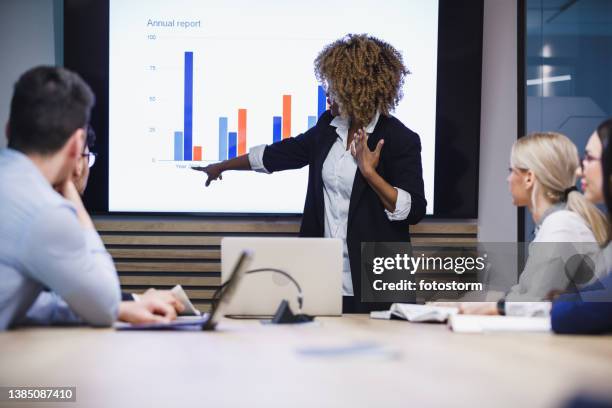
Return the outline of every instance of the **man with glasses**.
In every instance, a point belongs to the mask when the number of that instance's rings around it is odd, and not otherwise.
[[[95,164],[97,153],[91,151],[95,145],[96,136],[92,127],[88,125],[86,141],[81,158],[73,173],[72,179],[80,195],[83,196],[88,182],[90,169]],[[183,311],[184,307],[171,291],[167,290],[158,290],[151,288],[139,295],[131,294],[132,293],[122,292],[122,298],[125,302],[134,300],[158,303],[160,302],[165,303],[172,307],[179,313]],[[120,320],[129,321],[133,323],[144,322],[139,320],[129,319],[125,316],[119,315]],[[144,313],[145,322],[148,321],[148,316]]]
[[[86,142],[84,145],[84,149],[78,164],[73,173],[73,180],[78,191],[81,196],[83,195],[87,185],[89,174],[89,170],[95,163],[97,153],[91,151],[94,145],[96,137],[92,127],[88,125],[87,132]]]
[[[31,322],[42,324],[61,323],[86,323],[97,326],[108,326],[118,318],[128,321],[166,321],[175,317],[176,313],[172,306],[156,299],[147,299],[137,302],[121,302],[119,282],[113,262],[105,248],[81,200],[79,188],[85,189],[90,160],[87,139],[89,116],[94,103],[94,96],[88,85],[77,75],[65,69],[52,67],[37,67],[23,74],[15,85],[7,128],[8,148],[0,150],[0,253],[0,330]]]

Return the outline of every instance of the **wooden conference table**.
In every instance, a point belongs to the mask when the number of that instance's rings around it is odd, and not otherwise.
[[[560,336],[549,334],[455,334],[442,325],[372,320],[363,315],[351,315],[338,318],[318,318],[316,324],[285,326],[264,325],[256,321],[223,319],[217,332],[117,332],[110,329],[73,328],[25,329],[0,333],[0,386],[76,386],[77,403],[35,403],[41,407],[222,407],[226,406],[315,407],[424,407],[473,406],[544,407],[557,406],[574,394],[584,390],[609,392],[612,381],[612,337]]]

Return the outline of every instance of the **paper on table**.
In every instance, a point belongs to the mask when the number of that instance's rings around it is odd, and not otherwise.
[[[549,332],[551,329],[549,317],[529,317],[507,316],[491,316],[465,315],[457,314],[450,317],[448,322],[449,328],[455,332],[464,333],[501,332]]]
[[[389,319],[393,316],[412,322],[437,322],[444,323],[449,317],[458,313],[458,308],[454,307],[438,306],[410,304],[393,303],[389,311],[377,311],[371,312],[370,317],[374,319]]]
[[[200,316],[201,312],[194,307],[181,285],[177,285],[171,289],[171,293],[182,303],[184,307],[184,311],[179,314],[182,316]]]

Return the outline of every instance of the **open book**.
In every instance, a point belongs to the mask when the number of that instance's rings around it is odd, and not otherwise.
[[[406,320],[412,322],[436,322],[443,323],[451,316],[458,314],[458,308],[453,307],[425,305],[394,303],[388,311],[374,311],[370,313],[370,318],[377,319],[386,319],[397,318]]]

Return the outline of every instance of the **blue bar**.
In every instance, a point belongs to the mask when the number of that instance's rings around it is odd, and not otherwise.
[[[282,119],[282,117],[278,116],[274,116],[273,119],[273,143],[279,142],[281,139]]]
[[[228,155],[228,159],[235,158],[237,153],[237,132],[229,132],[228,135],[229,142]]]
[[[327,107],[326,100],[326,95],[324,90],[322,86],[318,85],[318,115],[316,116],[321,117],[322,113],[326,111]]]
[[[308,116],[308,129],[309,129],[315,126],[317,121],[317,117],[315,116]]]
[[[184,57],[184,130],[184,143],[183,148],[184,154],[183,156],[185,161],[192,161],[192,140],[193,96],[193,52],[185,52]]]
[[[228,159],[228,117],[220,117],[219,120],[219,161],[222,161]]]
[[[176,131],[174,135],[174,160],[177,161],[182,161],[183,159],[183,133],[178,131]]]

